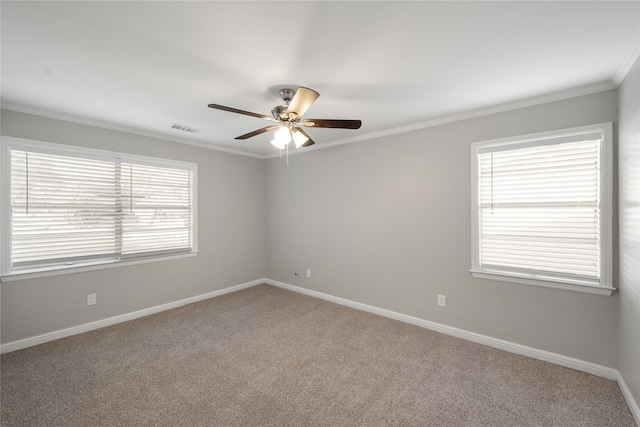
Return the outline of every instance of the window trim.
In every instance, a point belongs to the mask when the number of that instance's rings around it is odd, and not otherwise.
[[[613,263],[612,259],[613,239],[613,141],[612,122],[591,125],[482,141],[472,143],[470,148],[471,160],[471,265],[470,273],[476,278],[503,281],[519,284],[608,296],[612,294],[616,289],[613,285],[612,277]],[[602,137],[600,154],[601,172],[601,269],[599,282],[577,279],[563,278],[552,273],[536,272],[515,272],[511,270],[492,267],[482,267],[479,263],[479,247],[480,243],[479,232],[479,172],[478,163],[480,150],[487,147],[505,147],[512,145],[534,144],[539,141],[557,139],[590,133],[600,133]]]
[[[2,170],[0,177],[0,189],[2,193],[0,200],[0,250],[2,254],[0,260],[0,282],[6,282],[59,275],[154,262],[190,257],[198,255],[198,163],[166,159],[92,148],[5,136],[0,136],[0,163]],[[36,150],[44,153],[69,156],[81,158],[116,159],[126,162],[163,167],[190,169],[193,174],[192,246],[190,251],[151,253],[133,257],[123,257],[107,256],[100,258],[83,261],[79,260],[70,265],[57,264],[43,265],[11,269],[11,165],[10,150]]]

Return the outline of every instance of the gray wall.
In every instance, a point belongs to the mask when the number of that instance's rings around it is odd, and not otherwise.
[[[196,257],[30,280],[2,283],[1,312],[1,343],[6,343],[202,294],[265,277],[265,160],[231,154],[110,130],[3,110],[1,118],[2,134],[11,136],[194,162],[198,163],[198,207],[199,253]],[[86,295],[96,292],[98,303],[94,306],[86,306]]]
[[[281,158],[268,159],[267,173],[267,277],[279,281],[477,333],[615,368],[617,364],[617,337],[618,295],[607,297],[472,278],[470,272],[470,142],[616,120],[617,94],[614,90],[371,140],[290,156],[288,169]],[[437,307],[437,294],[447,295],[447,308]],[[313,270],[311,279],[304,274],[307,268]]]
[[[634,397],[636,404],[640,407],[640,60],[638,60],[619,88],[619,233],[620,231],[619,244],[620,295],[618,336],[619,344],[619,370]]]

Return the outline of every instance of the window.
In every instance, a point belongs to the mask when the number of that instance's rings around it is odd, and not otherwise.
[[[540,134],[476,143],[472,144],[472,274],[476,277],[608,295],[614,290],[611,281],[611,240],[612,236],[611,179],[611,123]]]
[[[188,163],[12,138],[3,138],[2,179],[2,270],[3,280],[12,276],[37,273],[47,271],[181,256],[196,253],[196,194],[197,164]]]

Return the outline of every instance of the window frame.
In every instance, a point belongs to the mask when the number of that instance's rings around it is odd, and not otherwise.
[[[166,159],[84,147],[0,135],[0,165],[2,170],[0,174],[0,248],[0,282],[6,282],[103,269],[196,256],[198,251],[198,163]],[[153,252],[119,257],[110,255],[86,260],[79,259],[71,264],[56,262],[47,264],[45,260],[41,265],[11,269],[11,230],[12,226],[11,201],[11,150],[27,151],[81,158],[170,168],[188,170],[193,173],[192,201],[191,249],[183,251]]]
[[[591,125],[475,142],[471,144],[471,273],[474,278],[493,280],[600,295],[609,296],[616,290],[613,286],[613,263],[612,259],[613,241],[613,141],[612,122]],[[480,266],[480,209],[479,194],[480,190],[479,167],[479,151],[491,147],[499,147],[503,148],[511,146],[515,149],[533,145],[547,145],[544,143],[562,138],[570,138],[599,132],[603,138],[600,147],[600,245],[600,278],[596,281],[569,277],[539,270],[523,271],[516,271],[507,267],[503,268],[492,266]]]

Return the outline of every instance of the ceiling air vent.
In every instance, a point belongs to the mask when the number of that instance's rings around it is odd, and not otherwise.
[[[174,123],[171,127],[173,129],[175,129],[187,132],[196,134],[200,132],[202,130],[179,124]]]

